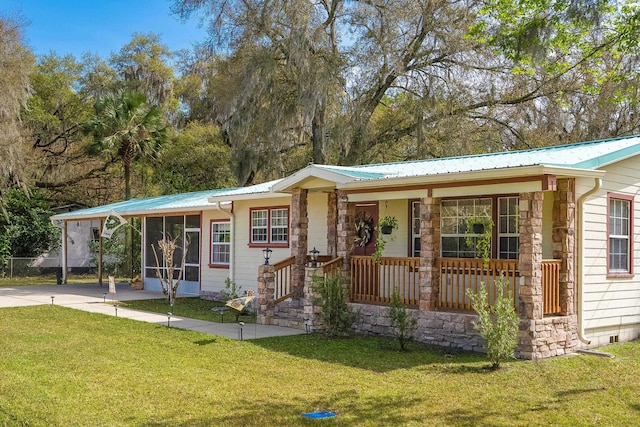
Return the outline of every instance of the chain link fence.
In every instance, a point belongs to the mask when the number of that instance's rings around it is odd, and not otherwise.
[[[59,257],[36,257],[32,258],[20,257],[11,257],[7,259],[7,264],[0,267],[0,277],[12,278],[23,277],[44,277],[51,276],[61,278],[62,270]],[[83,276],[88,275],[97,274],[97,268],[92,266],[87,266],[83,267],[69,267],[68,276],[75,275]]]

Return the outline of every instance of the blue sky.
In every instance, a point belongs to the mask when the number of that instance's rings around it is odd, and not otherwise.
[[[121,47],[130,41],[134,33],[157,33],[163,42],[171,51],[192,47],[194,43],[202,41],[206,38],[206,31],[198,26],[197,19],[183,24],[176,16],[170,13],[171,0],[0,0],[0,14],[11,17],[18,15],[29,23],[25,29],[25,41],[38,56],[53,51],[60,55],[72,54],[78,58],[85,52],[90,52],[107,59],[111,53],[119,51]]]

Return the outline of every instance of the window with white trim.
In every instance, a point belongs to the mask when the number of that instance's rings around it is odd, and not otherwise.
[[[279,243],[286,244],[288,241],[288,230],[289,226],[288,219],[288,209],[285,208],[281,209],[270,209],[270,220],[271,232],[270,234],[272,243]]]
[[[467,245],[467,223],[469,219],[474,217],[492,219],[492,198],[471,198],[469,199],[464,199],[442,200],[441,205],[441,249],[443,257],[464,258],[472,258],[477,256],[475,248]]]
[[[498,243],[498,258],[503,259],[518,259],[519,253],[519,197],[502,197],[498,199],[498,219],[497,223]]]
[[[631,237],[632,223],[633,200],[631,197],[615,195],[609,195],[608,202],[608,272],[612,274],[632,274],[632,241]]]
[[[420,201],[411,201],[411,248],[410,257],[420,257],[421,241],[421,234],[420,211]]]
[[[224,265],[228,266],[230,262],[230,243],[231,239],[230,228],[230,221],[211,221],[211,256],[210,263],[213,265]]]
[[[281,246],[285,246],[288,244],[289,228],[289,208],[285,207],[275,207],[269,208],[252,209],[250,214],[251,216],[251,244],[259,244]]]

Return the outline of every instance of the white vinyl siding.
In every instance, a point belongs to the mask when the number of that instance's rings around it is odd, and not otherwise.
[[[251,212],[258,210],[266,211],[270,209],[287,209],[291,214],[290,197],[278,197],[269,199],[257,200],[243,200],[235,201],[233,205],[233,216],[231,234],[234,244],[234,253],[230,255],[230,268],[202,268],[202,290],[206,292],[218,292],[226,287],[224,283],[226,278],[232,278],[237,285],[242,287],[242,291],[253,289],[257,291],[256,279],[259,266],[264,263],[262,250],[267,245],[252,246],[247,244],[250,240],[252,235],[251,220]],[[308,195],[308,249],[315,247],[322,255],[327,254],[327,193],[311,192]],[[203,212],[204,236],[211,236],[211,221],[229,221],[229,214],[212,209]],[[271,264],[275,263],[291,256],[291,248],[284,246],[268,246],[272,249]],[[202,263],[206,266],[211,261],[211,245],[208,241],[203,247]]]
[[[575,262],[582,262],[582,277],[577,277],[583,287],[583,317],[586,336],[592,341],[592,346],[607,344],[610,336],[621,334],[640,334],[640,282],[636,276],[619,278],[608,276],[608,255],[607,232],[608,214],[607,193],[614,193],[632,196],[640,192],[638,172],[640,168],[640,160],[637,156],[605,167],[606,173],[601,189],[586,200],[584,204],[583,221],[584,228],[580,234],[583,240],[583,259]],[[576,201],[583,194],[594,187],[594,179],[582,178],[576,180]],[[640,236],[638,209],[634,207],[631,217],[633,225],[631,236]],[[638,244],[634,244],[631,259],[634,272],[638,267]]]

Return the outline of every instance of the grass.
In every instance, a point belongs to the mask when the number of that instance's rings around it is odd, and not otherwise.
[[[449,353],[444,349],[415,346],[407,353],[398,351],[394,340],[366,338],[328,340],[315,334],[248,341],[239,341],[118,318],[47,305],[32,307],[0,309],[0,425],[17,426],[300,426],[332,425],[359,426],[576,426],[607,426],[640,425],[640,342],[613,346],[605,350],[618,356],[614,359],[585,356],[555,358],[537,362],[521,361],[507,362],[500,371],[488,372],[486,359],[479,354]],[[306,420],[300,414],[317,410],[332,410],[339,415],[334,419]]]
[[[204,300],[198,297],[181,297],[176,300],[172,311],[166,299],[123,301],[119,303],[120,306],[133,309],[158,313],[166,313],[171,310],[172,315],[221,323],[236,322],[235,311],[231,309],[223,313],[210,311],[214,307],[224,307],[224,303],[214,301]],[[251,316],[243,315],[239,319],[246,323],[255,323],[256,319],[255,315]]]

